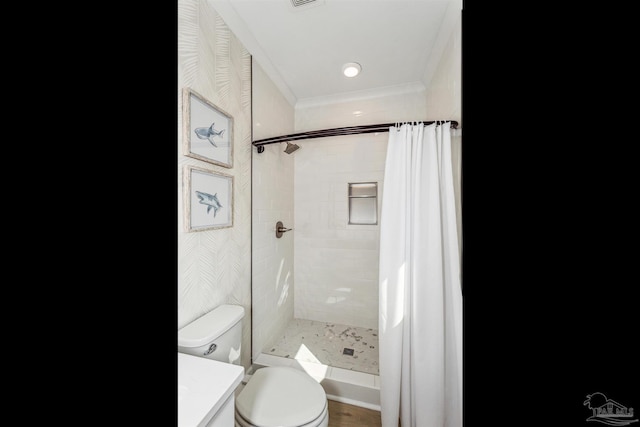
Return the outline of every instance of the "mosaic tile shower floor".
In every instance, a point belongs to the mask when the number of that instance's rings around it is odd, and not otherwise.
[[[379,375],[378,362],[378,330],[339,324],[300,319],[294,319],[288,325],[283,334],[275,344],[266,349],[265,354],[316,363],[375,375]]]

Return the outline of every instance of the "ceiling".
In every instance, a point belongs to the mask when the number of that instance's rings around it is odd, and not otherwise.
[[[374,96],[421,91],[427,87],[461,12],[461,0],[208,0],[217,12],[290,103],[294,107],[323,104]],[[349,78],[342,75],[342,66],[348,62],[358,62],[363,69],[357,77]]]

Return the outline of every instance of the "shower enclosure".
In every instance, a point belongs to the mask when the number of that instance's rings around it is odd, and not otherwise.
[[[379,219],[388,133],[380,133],[297,140],[295,151],[283,142],[253,149],[252,175],[253,179],[252,279],[252,359],[255,364],[294,364],[301,366],[322,383],[331,385],[328,377],[341,378],[345,384],[370,383],[369,389],[353,398],[365,400],[363,406],[377,408],[378,342],[378,285]],[[280,221],[289,231],[276,238],[276,224]]]

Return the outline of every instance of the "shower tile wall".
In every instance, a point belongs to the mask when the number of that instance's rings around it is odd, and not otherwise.
[[[379,225],[348,225],[348,183],[359,182],[378,182],[378,214],[383,191],[384,166],[388,133],[375,134],[355,135],[299,141],[301,148],[295,152],[294,207],[295,211],[294,238],[295,264],[294,279],[295,287],[294,318],[336,323],[367,328],[378,328],[378,279]]]
[[[383,183],[388,133],[356,135],[296,141],[302,148],[295,153],[295,281],[294,318],[330,322],[366,328],[378,328],[378,281],[379,225],[348,225],[348,182],[378,182],[378,214],[384,189]],[[333,103],[307,102],[303,100],[296,105],[295,120],[295,132],[318,129],[409,120],[423,120],[427,117],[425,91],[416,91],[415,87],[391,88],[386,95]]]
[[[293,185],[294,157],[284,153],[281,144],[266,145],[264,153],[257,153],[255,148],[252,149],[253,162],[252,169],[252,304],[253,314],[252,357],[254,361],[268,343],[278,338],[288,323],[293,317],[294,292],[293,281],[294,258],[292,233],[286,233],[279,240],[275,236],[275,225],[277,221],[282,221],[286,227],[293,227]],[[253,140],[292,133],[294,125],[294,110],[264,72],[260,65],[254,60],[252,64],[252,78],[254,86],[253,99]]]

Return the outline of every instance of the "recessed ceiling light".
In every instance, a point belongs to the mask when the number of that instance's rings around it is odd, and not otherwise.
[[[353,77],[357,76],[360,72],[361,68],[360,64],[353,62],[349,63],[344,64],[342,69],[343,73],[346,77]]]

